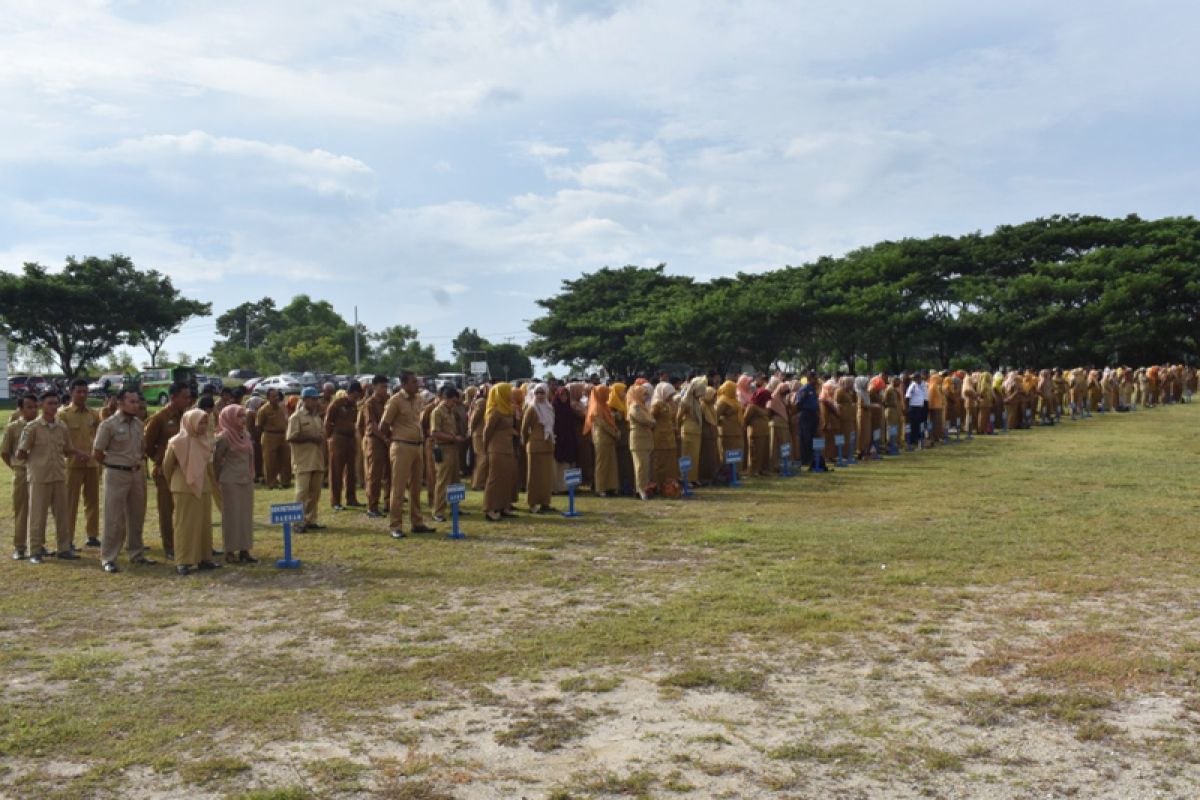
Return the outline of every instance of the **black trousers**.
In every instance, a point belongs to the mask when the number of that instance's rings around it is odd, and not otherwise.
[[[801,458],[803,464],[810,465],[813,459],[813,441],[819,422],[819,412],[815,410],[801,410],[799,416],[799,423]]]
[[[928,408],[926,404],[919,406],[910,406],[908,410],[908,416],[909,430],[907,438],[907,442],[909,446],[915,446],[920,442],[921,434],[921,427],[926,421],[928,417]]]

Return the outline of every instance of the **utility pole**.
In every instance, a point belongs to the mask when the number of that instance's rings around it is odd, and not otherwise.
[[[357,376],[360,372],[359,326],[357,310],[357,306],[354,306],[354,333],[355,355],[355,375]]]
[[[251,311],[247,310],[246,315],[245,325],[246,339],[246,349],[250,351],[250,312]]]

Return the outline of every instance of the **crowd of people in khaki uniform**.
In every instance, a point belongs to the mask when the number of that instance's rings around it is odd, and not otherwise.
[[[365,489],[367,517],[387,519],[392,538],[404,538],[405,505],[411,533],[432,532],[421,511],[427,503],[436,522],[446,521],[448,487],[464,477],[484,495],[483,510],[489,522],[516,515],[521,492],[531,513],[553,512],[552,497],[565,491],[567,470],[580,469],[583,484],[597,495],[676,496],[683,490],[679,456],[690,458],[689,483],[700,486],[727,481],[731,464],[741,475],[766,476],[790,461],[818,472],[843,462],[877,460],[887,449],[937,447],[953,435],[968,437],[1189,400],[1198,388],[1195,368],[1169,365],[1140,368],[909,373],[897,375],[710,375],[605,384],[598,380],[511,385],[507,382],[427,392],[412,373],[404,373],[394,392],[386,376],[374,376],[368,392],[356,381],[340,392],[331,384],[286,399],[273,390],[263,398],[229,390],[194,398],[186,385],[171,386],[169,403],[150,416],[138,391],[123,390],[98,411],[87,407],[87,382],[73,381],[69,406],[61,410],[57,393],[22,397],[0,443],[0,459],[13,470],[14,560],[79,559],[75,524],[82,504],[88,547],[98,547],[103,570],[118,573],[117,557],[124,548],[131,564],[152,565],[144,539],[148,479],[154,486],[163,551],[179,573],[219,568],[218,560],[253,565],[254,485],[294,491],[305,512],[299,532],[318,531],[321,489],[329,487],[333,512],[363,507],[357,493]],[[223,550],[213,548],[213,509],[220,511]],[[45,548],[49,517],[55,524],[54,550]]]

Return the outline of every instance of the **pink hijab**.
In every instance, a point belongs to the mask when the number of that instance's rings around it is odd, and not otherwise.
[[[218,417],[218,428],[220,435],[233,449],[244,452],[253,451],[253,444],[244,426],[238,431],[234,431],[233,420],[245,414],[247,409],[239,405],[233,404],[223,408]],[[253,479],[254,471],[253,458],[248,460],[251,475]]]
[[[737,381],[737,393],[738,399],[742,406],[748,406],[752,403],[754,392],[753,377],[747,374],[742,374]]]
[[[790,385],[781,381],[772,392],[768,405],[768,409],[776,414],[786,422],[789,416],[786,406],[786,398],[790,390]]]
[[[168,447],[173,451],[185,478],[185,482],[196,497],[201,497],[205,486],[207,468],[211,460],[211,433],[200,434],[200,426],[208,417],[208,412],[198,408],[187,411],[181,419],[181,431],[169,440]]]

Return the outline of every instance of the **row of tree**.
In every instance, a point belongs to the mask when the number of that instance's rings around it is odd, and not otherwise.
[[[1070,215],[999,227],[993,232],[884,242],[801,266],[702,282],[666,273],[665,267],[604,269],[564,282],[559,295],[537,301],[545,313],[530,324],[529,355],[584,370],[598,364],[614,375],[632,375],[675,364],[731,370],[747,365],[766,372],[777,366],[882,368],[1035,366],[1196,361],[1198,347],[1197,316],[1200,312],[1200,223],[1189,217],[1145,221],[1134,215],[1120,219]]]

